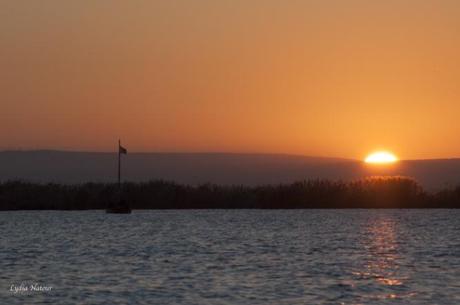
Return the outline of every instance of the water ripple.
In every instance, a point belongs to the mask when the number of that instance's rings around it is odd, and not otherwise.
[[[56,211],[0,212],[0,267],[0,299],[7,304],[252,304],[460,304],[460,210],[281,210],[273,211],[251,210],[204,210],[200,211],[136,211],[131,215],[108,215],[102,211],[62,212]],[[52,287],[50,291],[26,291],[14,293],[10,288],[37,284]]]

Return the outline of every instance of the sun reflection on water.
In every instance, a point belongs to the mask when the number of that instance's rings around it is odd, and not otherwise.
[[[398,223],[390,217],[380,217],[368,223],[365,233],[366,239],[364,246],[367,253],[361,270],[352,273],[361,280],[369,281],[372,286],[377,285],[379,292],[376,298],[381,299],[385,298],[390,299],[411,297],[416,294],[409,292],[405,285],[409,278],[407,275],[400,273],[400,265],[402,259],[397,238],[397,229]]]

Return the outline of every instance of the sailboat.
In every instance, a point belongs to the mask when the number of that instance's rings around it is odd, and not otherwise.
[[[126,200],[120,200],[115,204],[109,204],[109,205],[106,210],[106,213],[119,214],[129,214],[133,211],[132,210],[129,204]]]
[[[132,210],[131,209],[129,202],[125,200],[122,198],[123,194],[122,195],[121,178],[121,155],[123,154],[127,154],[127,149],[122,146],[121,147],[121,142],[119,139],[118,144],[118,200],[115,202],[111,202],[109,203],[107,208],[106,209],[106,213],[126,214],[130,214]]]

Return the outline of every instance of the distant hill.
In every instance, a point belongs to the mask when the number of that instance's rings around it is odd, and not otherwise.
[[[433,189],[460,184],[460,159],[419,160],[401,161],[396,165],[388,167],[366,165],[357,160],[274,154],[239,154],[217,153],[131,153],[123,157],[123,180],[135,182],[162,179],[190,185],[213,183],[226,185],[235,184],[253,185],[286,183],[306,179],[350,180],[373,175],[401,175],[413,177],[428,189]],[[112,182],[116,180],[117,170],[117,154],[109,153],[47,151],[0,151],[0,180],[23,179],[35,182],[79,183],[84,182]]]

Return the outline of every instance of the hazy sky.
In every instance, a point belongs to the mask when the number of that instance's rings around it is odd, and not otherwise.
[[[119,136],[131,151],[201,151],[268,152],[359,158],[378,148],[390,149],[403,158],[460,157],[460,2],[456,0],[325,0],[311,1],[247,0],[119,1],[115,0],[37,1],[0,0],[0,149],[33,149],[44,148],[112,151]]]

